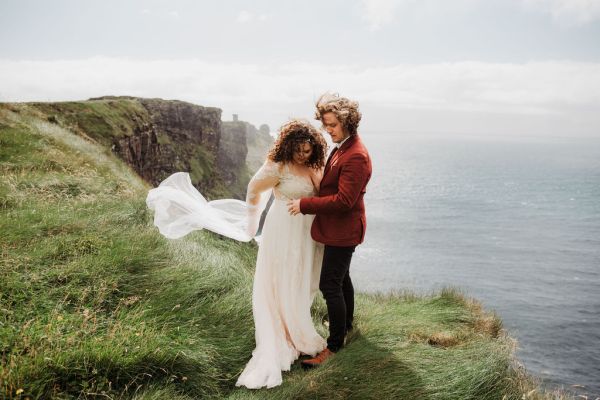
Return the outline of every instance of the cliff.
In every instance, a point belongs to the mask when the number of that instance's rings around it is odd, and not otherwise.
[[[224,145],[218,155],[218,160],[224,164],[232,164],[235,159],[242,157],[246,159],[247,174],[251,175],[261,167],[274,140],[269,131],[269,127],[263,124],[260,129],[247,122],[234,120],[222,122],[222,134],[221,141]],[[240,184],[236,180],[235,173],[231,170],[223,176],[228,185]],[[241,143],[240,138],[245,138],[245,142]],[[241,171],[237,174],[242,174],[246,171]]]
[[[236,166],[236,160],[247,160],[248,148],[246,137],[246,131],[243,122],[223,122],[221,130],[221,145],[217,155],[217,164],[223,165]],[[247,180],[241,181],[237,178],[240,176],[250,177],[250,173],[246,162],[243,166],[237,166],[237,168],[231,168],[221,171],[221,176],[225,184],[229,187],[234,188],[234,191],[245,193],[245,187],[247,184]]]
[[[213,107],[205,107],[181,101],[107,96],[79,102],[33,103],[29,105],[44,115],[50,121],[75,132],[79,135],[109,148],[125,161],[145,180],[155,186],[172,173],[180,171],[189,171],[193,184],[208,198],[230,197],[243,198],[250,175],[246,161],[248,150],[246,130],[233,131],[224,127],[221,121],[221,109]]]
[[[273,143],[274,139],[271,135],[269,126],[265,124],[261,125],[258,130],[252,125],[246,123],[246,135],[248,147],[248,153],[246,159],[249,167],[251,171],[256,171],[265,161],[268,151]]]
[[[148,109],[138,102],[124,104],[118,114],[98,120],[97,112],[82,112],[70,129],[66,114],[56,115],[60,122],[48,122],[48,115],[29,105],[0,105],[0,399],[88,398],[189,400],[202,398],[259,399],[366,399],[483,400],[562,399],[562,395],[545,395],[514,359],[514,341],[503,332],[499,318],[452,289],[426,296],[406,294],[357,294],[355,328],[344,349],[319,369],[304,371],[296,364],[284,376],[283,385],[274,389],[253,391],[235,387],[235,380],[244,367],[255,345],[252,314],[252,280],[257,252],[254,245],[225,239],[209,232],[195,232],[179,240],[167,240],[157,232],[144,200],[151,185],[139,177],[107,144],[114,143],[114,124],[124,124],[120,138],[139,136],[127,130],[147,123],[148,141],[140,140],[140,149],[152,148],[152,128],[158,139],[160,129],[153,124]],[[327,336],[325,303],[319,294],[310,312],[319,334]],[[96,140],[83,139],[80,123],[101,126],[105,120],[107,137],[97,134],[101,130],[85,129]],[[104,101],[69,105],[80,110],[98,107],[116,109]],[[139,121],[136,125],[123,123],[123,114]],[[205,132],[195,134],[193,141],[202,142]],[[192,135],[185,129],[180,135]]]

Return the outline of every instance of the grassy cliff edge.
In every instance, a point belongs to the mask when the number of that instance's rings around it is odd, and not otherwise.
[[[251,391],[233,386],[254,348],[251,293],[256,246],[225,239],[209,232],[195,232],[180,240],[168,241],[154,228],[144,200],[150,187],[107,149],[19,107],[0,105],[0,228],[0,398],[80,398],[185,399],[210,398],[445,399],[535,399],[568,398],[558,393],[542,393],[514,359],[514,341],[503,332],[499,318],[481,308],[480,304],[451,289],[423,297],[404,293],[380,295],[357,294],[357,327],[344,350],[320,369],[304,371],[296,365],[284,375],[284,385],[270,390]],[[316,325],[324,336],[326,308],[319,296],[312,310]]]

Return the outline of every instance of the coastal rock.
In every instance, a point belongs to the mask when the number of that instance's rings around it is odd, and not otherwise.
[[[214,107],[206,107],[176,100],[149,99],[126,96],[105,96],[78,102],[31,103],[39,110],[52,117],[53,123],[59,123],[87,138],[105,145],[126,162],[144,179],[155,186],[171,174],[180,171],[189,172],[193,185],[209,199],[227,197],[244,198],[251,171],[256,167],[255,154],[261,152],[266,154],[266,150],[256,150],[261,146],[270,145],[270,141],[263,138],[257,141],[255,137],[258,130],[252,125],[243,121],[221,123],[221,109]],[[250,148],[251,152],[250,168],[246,163]],[[248,140],[248,134],[254,136]]]
[[[263,164],[269,150],[273,144],[274,140],[270,133],[269,125],[263,124],[257,130],[252,124],[247,124],[247,142],[248,146],[247,165],[251,172],[255,172]]]
[[[219,145],[221,129],[221,109],[213,107],[205,107],[181,101],[174,100],[168,101],[157,99],[144,99],[142,98],[138,100],[150,114],[151,122],[158,131],[170,137],[171,139],[181,143],[186,143],[201,144],[209,151],[215,153],[219,150]]]
[[[220,146],[217,155],[217,163],[220,167],[220,172],[225,184],[231,187],[242,185],[246,185],[250,177],[246,164],[246,159],[248,152],[248,148],[246,140],[246,123],[241,121],[223,122],[222,125]],[[239,162],[243,159],[243,163]]]

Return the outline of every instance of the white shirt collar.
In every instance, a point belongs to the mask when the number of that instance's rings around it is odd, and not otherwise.
[[[338,143],[336,143],[336,147],[339,149],[351,136],[349,136],[342,141]]]

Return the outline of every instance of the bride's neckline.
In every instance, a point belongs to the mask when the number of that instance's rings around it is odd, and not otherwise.
[[[284,173],[286,173],[293,176],[301,179],[307,182],[311,187],[315,187],[312,180],[310,174],[304,175],[295,174],[292,168],[291,169],[289,163],[283,163],[284,171]]]

